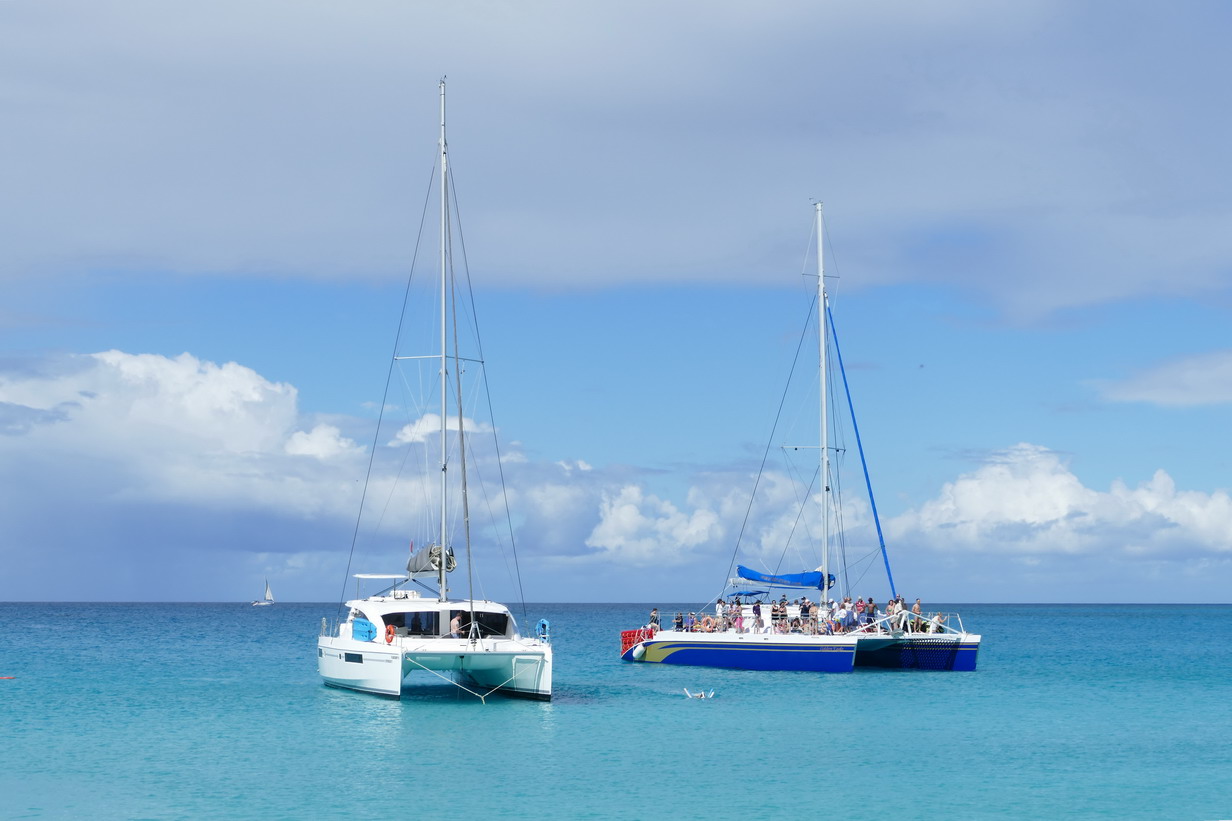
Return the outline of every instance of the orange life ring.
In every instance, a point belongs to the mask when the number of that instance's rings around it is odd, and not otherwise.
[[[386,626],[385,637],[387,644],[391,644],[395,636],[396,630],[394,625],[390,624]]]

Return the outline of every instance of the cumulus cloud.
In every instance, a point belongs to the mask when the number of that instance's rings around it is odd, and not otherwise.
[[[8,491],[0,501],[1,550],[23,578],[42,576],[65,563],[96,562],[108,583],[120,585],[148,574],[184,574],[177,557],[195,556],[194,572],[222,573],[222,554],[288,558],[287,572],[324,572],[331,555],[343,556],[358,507],[367,454],[347,428],[370,425],[362,420],[306,420],[297,407],[297,391],[236,363],[215,364],[186,354],[170,357],[111,352],[0,364],[0,476]],[[616,597],[633,595],[649,565],[675,568],[656,583],[679,592],[678,584],[718,582],[740,535],[740,559],[770,569],[815,567],[821,504],[786,473],[768,472],[761,480],[758,500],[746,522],[752,477],[742,470],[701,470],[669,478],[628,466],[594,466],[580,459],[536,462],[514,447],[504,466],[521,554],[556,573],[579,572],[577,585],[601,572]],[[1163,469],[1135,486],[1119,480],[1104,490],[1087,487],[1058,453],[1038,445],[1022,444],[992,454],[978,467],[945,484],[936,497],[885,522],[893,556],[962,562],[972,574],[1042,560],[1079,564],[1114,554],[1123,566],[1199,568],[1232,559],[1232,500],[1227,493],[1180,490]],[[366,503],[386,529],[387,556],[403,550],[438,489],[436,477],[407,478],[400,465],[373,470]],[[835,523],[847,537],[849,559],[878,563],[869,509],[854,496]],[[498,470],[494,451],[475,450],[473,492],[491,492]],[[378,454],[400,463],[420,451],[414,422]],[[507,536],[479,520],[504,505],[473,503],[474,531],[487,544]],[[331,589],[340,568],[330,568],[322,585]]]
[[[689,560],[691,551],[721,535],[723,531],[717,515],[711,510],[694,505],[694,509],[687,513],[680,510],[671,502],[646,493],[641,486],[625,485],[613,493],[605,493],[599,509],[599,521],[585,543],[620,561],[641,565],[677,565]]]
[[[0,444],[14,461],[41,455],[39,471],[61,472],[79,482],[93,477],[107,497],[271,507],[302,513],[336,511],[340,478],[331,471],[349,464],[363,451],[331,424],[300,430],[296,388],[283,383],[270,382],[251,369],[233,362],[219,365],[185,354],[173,357],[112,351],[49,362],[37,371],[10,371],[0,375],[0,398],[12,435]],[[287,460],[299,456],[314,456],[315,472]]]
[[[401,427],[389,445],[423,443],[439,435],[441,428],[441,418],[439,414],[426,412],[423,416]],[[463,423],[467,434],[482,434],[491,433],[493,429],[490,425],[465,417]],[[446,419],[445,427],[447,431],[457,431],[459,425],[457,417],[450,417]]]
[[[1086,487],[1056,452],[1028,443],[995,453],[978,469],[944,485],[939,496],[889,521],[887,531],[894,541],[941,553],[985,553],[1024,557],[1063,554],[1099,554],[1183,559],[1196,555],[1225,555],[1232,552],[1227,536],[1232,530],[1232,498],[1223,490],[1208,493],[1180,490],[1162,469],[1134,488],[1118,480],[1105,492]]]
[[[1107,400],[1126,402],[1144,402],[1167,406],[1191,406],[1232,403],[1232,350],[1220,350],[1180,358],[1159,364],[1135,374],[1124,380],[1097,382],[1096,386]]]
[[[355,442],[343,436],[336,426],[325,424],[319,424],[310,431],[295,431],[288,439],[284,448],[288,454],[310,456],[320,459],[326,460],[343,455],[355,453],[362,450]]]

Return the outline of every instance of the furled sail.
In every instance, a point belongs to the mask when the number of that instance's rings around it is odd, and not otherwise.
[[[412,574],[427,573],[436,573],[440,570],[441,564],[442,549],[440,545],[432,545],[411,555],[407,564],[407,571]],[[448,573],[456,568],[456,561],[452,547],[445,550],[445,568]]]
[[[775,587],[822,589],[822,574],[819,570],[801,573],[773,575],[752,570],[742,565],[737,565],[737,572],[740,578]],[[833,586],[836,578],[830,573],[827,587]]]

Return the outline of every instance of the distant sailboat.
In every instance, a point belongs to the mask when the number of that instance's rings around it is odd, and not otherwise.
[[[264,596],[263,600],[256,600],[252,602],[252,606],[266,606],[274,604],[274,598],[268,580],[266,580]]]

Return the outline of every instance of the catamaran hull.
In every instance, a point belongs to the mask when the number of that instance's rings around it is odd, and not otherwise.
[[[461,677],[476,686],[476,695],[485,696],[492,693],[541,700],[550,700],[552,691],[552,654],[550,645],[533,642],[501,641],[482,641],[475,645],[463,640],[437,639],[431,649],[422,646],[402,648],[400,641],[382,646],[380,642],[365,642],[335,637],[320,637],[318,644],[318,670],[327,686],[400,698],[404,679],[416,671],[433,673],[450,683]]]
[[[737,669],[844,673],[852,671],[856,652],[855,640],[843,637],[797,637],[730,634],[718,635],[679,633],[667,631],[632,646],[622,654],[622,659],[630,661]]]
[[[958,671],[975,671],[981,636],[975,635],[899,635],[860,638],[857,645],[854,663],[856,667]]]
[[[504,695],[550,701],[552,690],[552,655],[550,646],[532,643],[521,643],[512,641],[480,642],[478,648],[472,648],[469,642],[461,641],[455,647],[415,648],[406,650],[403,657],[404,676],[419,670],[442,674],[458,674],[470,680],[483,696],[494,691]]]
[[[400,695],[402,677],[401,652],[381,647],[372,642],[361,642],[325,637],[321,637],[318,642],[318,669],[326,686],[396,697]]]

